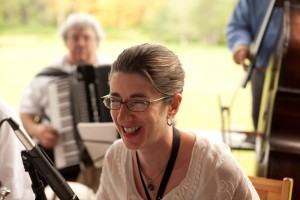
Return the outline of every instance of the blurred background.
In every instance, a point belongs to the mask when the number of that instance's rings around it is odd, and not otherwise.
[[[240,85],[245,74],[241,67],[235,65],[232,60],[231,54],[226,46],[225,29],[237,0],[111,0],[14,0],[10,1],[0,0],[0,92],[0,98],[5,100],[17,110],[24,88],[36,74],[58,56],[66,51],[57,29],[68,14],[74,12],[87,12],[97,17],[101,23],[106,33],[105,39],[100,45],[99,50],[114,59],[126,48],[133,45],[147,42],[164,44],[178,55],[186,72],[186,82],[183,94],[183,103],[176,119],[176,125],[180,128],[196,130],[221,131],[221,105],[230,107],[231,128],[241,130],[252,130],[251,115],[250,89],[249,84],[245,90]],[[253,165],[249,163],[249,156],[254,160],[254,153],[244,152],[237,152],[238,161],[245,162],[244,166],[248,174],[253,174]]]

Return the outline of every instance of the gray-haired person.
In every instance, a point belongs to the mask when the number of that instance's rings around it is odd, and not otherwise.
[[[108,64],[111,64],[111,60],[104,55],[98,52],[99,47],[104,35],[100,22],[93,16],[83,13],[76,13],[69,15],[59,30],[63,41],[68,51],[47,67],[47,70],[51,69],[58,70],[66,74],[71,74],[80,65],[91,65],[96,66]],[[49,84],[55,79],[60,78],[56,76],[35,76],[26,88],[22,97],[20,107],[20,115],[24,127],[31,136],[36,139],[41,146],[46,150],[51,159],[53,156],[53,149],[57,142],[58,138],[57,130],[51,125],[49,103],[49,96],[47,92]],[[80,170],[78,165],[59,170],[66,180],[75,181]],[[37,117],[41,120],[36,121]]]

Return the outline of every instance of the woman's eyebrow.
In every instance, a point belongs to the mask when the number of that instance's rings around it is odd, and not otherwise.
[[[137,93],[135,94],[130,95],[130,98],[147,98],[149,97],[144,94],[140,93]],[[120,98],[122,97],[116,92],[113,92],[109,94],[111,95],[109,96]]]
[[[120,95],[118,93],[114,92],[113,92],[108,95],[115,97],[120,97]]]
[[[130,95],[130,98],[147,98],[147,96],[143,94],[137,93],[138,94],[134,94]]]

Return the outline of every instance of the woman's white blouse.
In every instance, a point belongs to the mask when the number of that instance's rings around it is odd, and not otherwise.
[[[253,200],[260,199],[250,180],[231,153],[229,147],[223,143],[215,143],[199,136],[196,136],[196,141],[193,148],[192,155],[187,175],[177,187],[164,196],[163,200],[201,200],[227,200],[231,199],[242,200]],[[116,199],[123,200],[141,200],[142,198],[139,194],[136,188],[133,176],[132,159],[131,151],[126,148],[121,140],[117,140],[110,148],[107,152],[104,163],[99,188],[96,195],[98,200],[112,200]]]

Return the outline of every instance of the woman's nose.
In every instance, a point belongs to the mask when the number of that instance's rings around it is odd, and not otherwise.
[[[118,119],[118,122],[123,122],[130,121],[132,118],[131,114],[133,113],[129,110],[128,109],[125,104],[121,104],[121,106],[119,110],[117,119]]]

